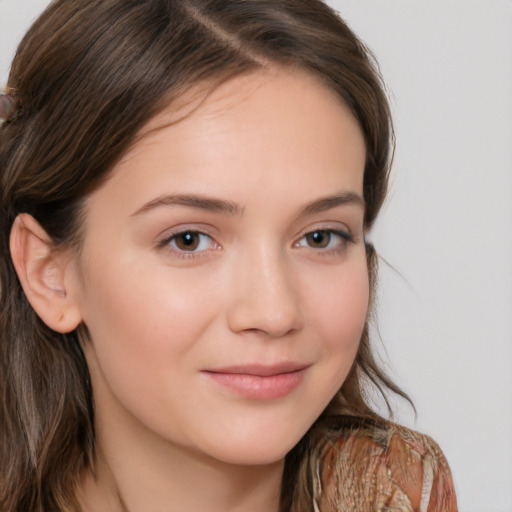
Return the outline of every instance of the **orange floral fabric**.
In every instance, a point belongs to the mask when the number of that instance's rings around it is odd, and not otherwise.
[[[457,512],[456,498],[449,466],[440,448],[431,438],[401,426],[389,424],[387,428],[372,428],[368,427],[351,430],[328,444],[320,471],[321,475],[322,488],[316,504],[318,512]]]

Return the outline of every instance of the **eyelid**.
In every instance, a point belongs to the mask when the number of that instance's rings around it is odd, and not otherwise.
[[[296,238],[297,240],[311,233],[318,231],[332,232],[341,236],[349,238],[353,238],[352,230],[344,223],[340,222],[327,221],[325,222],[320,222],[311,224],[301,230],[298,234]]]
[[[327,253],[339,251],[344,249],[348,243],[352,243],[356,240],[348,228],[343,229],[338,227],[334,227],[330,226],[318,226],[314,228],[308,228],[302,232],[300,236],[296,240],[293,245],[293,247],[310,249],[316,252],[323,253]],[[317,232],[327,233],[331,236],[339,237],[342,240],[334,247],[314,247],[306,245],[302,245],[300,242],[308,236]]]
[[[215,239],[212,235],[197,227],[180,226],[173,230],[165,232],[157,241],[158,248],[172,252],[179,257],[188,258],[199,257],[212,250],[217,250],[221,248],[220,244]],[[171,245],[171,242],[181,235],[189,233],[203,237],[207,237],[214,246],[198,250],[196,249],[187,251]]]

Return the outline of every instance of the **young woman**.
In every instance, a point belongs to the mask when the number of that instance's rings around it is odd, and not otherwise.
[[[395,511],[453,512],[457,509],[448,465],[436,444],[429,438],[384,420],[366,404],[370,386],[403,394],[377,367],[369,345],[368,329],[376,267],[375,250],[365,239],[384,200],[392,147],[391,119],[380,79],[364,46],[331,9],[318,0],[55,0],[35,23],[17,49],[6,93],[0,97],[1,240],[0,385],[0,510],[12,512],[101,511],[145,512],[204,511]]]

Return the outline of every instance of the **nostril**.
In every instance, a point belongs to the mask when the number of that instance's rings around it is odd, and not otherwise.
[[[287,306],[287,310],[279,312],[270,303],[263,306],[253,303],[237,303],[230,310],[228,316],[228,322],[231,329],[235,332],[240,332],[251,333],[257,335],[263,335],[274,338],[284,336],[289,333],[301,329],[303,324],[302,315],[299,307],[295,304],[291,304]]]

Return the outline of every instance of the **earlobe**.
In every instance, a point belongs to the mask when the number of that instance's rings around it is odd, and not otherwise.
[[[80,310],[74,296],[71,275],[72,270],[70,253],[53,249],[51,239],[46,232],[30,214],[19,214],[12,226],[10,238],[10,250],[13,263],[26,296],[31,305],[44,323],[54,330],[63,333],[72,331],[78,326],[81,320]]]

